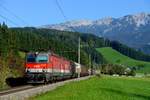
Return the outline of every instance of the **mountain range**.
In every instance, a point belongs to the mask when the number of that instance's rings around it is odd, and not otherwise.
[[[83,33],[91,33],[96,35],[100,37],[104,37],[109,39],[118,41],[136,49],[140,50],[148,54],[150,54],[150,14],[142,12],[143,13],[131,14],[133,15],[128,15],[118,18],[106,17],[101,19],[95,20],[77,20],[69,21],[62,23],[58,24],[46,25],[41,26],[41,28],[56,29],[56,30],[71,31],[75,31]]]

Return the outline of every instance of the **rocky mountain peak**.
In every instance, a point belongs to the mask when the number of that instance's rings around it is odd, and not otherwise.
[[[142,45],[146,45],[149,44],[150,36],[150,14],[141,12],[143,13],[139,13],[131,15],[127,15],[119,18],[115,18],[109,17],[104,18],[92,21],[93,20],[77,20],[69,21],[64,23],[51,25],[47,25],[42,27],[42,28],[46,28],[53,29],[69,31],[73,31],[71,27],[73,27],[77,30],[76,31],[84,33],[92,33],[98,36],[102,36],[110,39],[119,41],[129,46],[136,47],[140,48]]]
[[[112,17],[108,17],[94,21],[92,22],[95,24],[100,25],[104,24],[102,25],[110,25],[112,23],[113,19]]]
[[[72,21],[68,21],[65,23],[63,23],[67,26],[75,27],[80,26],[86,26],[92,24],[92,21],[90,20],[74,20]]]

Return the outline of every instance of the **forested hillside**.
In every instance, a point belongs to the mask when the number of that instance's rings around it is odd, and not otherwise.
[[[141,52],[137,51],[117,42],[106,39],[90,34],[83,34],[76,32],[71,32],[61,31],[49,29],[39,29],[31,27],[19,28],[9,28],[3,23],[0,27],[0,72],[2,73],[0,77],[0,83],[4,84],[0,86],[3,87],[7,84],[5,84],[5,79],[8,77],[14,77],[23,76],[24,68],[24,59],[20,54],[20,52],[26,53],[24,52],[39,51],[37,52],[44,51],[50,51],[67,58],[73,61],[77,62],[78,56],[78,39],[80,36],[81,40],[81,64],[86,65],[88,68],[90,64],[95,65],[93,64],[99,65],[97,64],[107,63],[107,62],[104,58],[99,52],[95,50],[95,48],[106,47],[111,47],[115,49],[123,54],[138,60],[150,61],[150,56],[146,55]]]
[[[69,59],[77,62],[78,50],[78,38],[80,35],[81,39],[81,63],[88,66],[89,58],[89,54],[93,55],[94,52],[95,56],[96,59],[100,59],[98,60],[96,60],[92,59],[92,61],[97,63],[98,64],[103,63],[103,57],[93,48],[91,47],[95,46],[99,46],[102,44],[99,42],[104,42],[100,39],[96,42],[94,42],[93,38],[90,38],[90,36],[86,37],[85,38],[86,34],[75,33],[62,31],[50,30],[44,29],[26,28],[14,28],[10,30],[14,33],[14,34],[17,39],[17,44],[16,44],[19,51],[29,52],[30,51],[49,51],[56,53],[61,56],[63,56]],[[90,58],[94,58],[94,57],[92,57]]]
[[[138,60],[149,61],[150,61],[150,56],[143,53],[127,46],[116,41],[111,41],[107,39],[95,36],[96,35],[88,34],[81,34],[77,32],[71,32],[61,31],[49,29],[40,29],[25,27],[27,28],[15,28],[11,29],[14,33],[18,33],[20,37],[20,41],[21,40],[19,44],[20,46],[19,48],[25,50],[29,51],[30,50],[40,49],[45,48],[43,49],[48,50],[50,49],[58,53],[58,54],[62,54],[62,52],[64,56],[63,50],[69,50],[66,48],[73,48],[77,53],[78,39],[79,35],[81,38],[81,44],[82,48],[90,47],[94,48],[99,47],[111,47],[121,53],[125,55]],[[24,44],[24,45],[20,45],[22,44]],[[28,48],[25,47],[29,46],[28,47]],[[40,36],[40,40],[39,38]],[[66,54],[68,54],[67,52]],[[37,43],[38,42],[40,43]]]

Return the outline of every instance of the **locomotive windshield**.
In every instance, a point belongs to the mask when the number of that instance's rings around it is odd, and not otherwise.
[[[36,63],[40,62],[38,63],[47,62],[48,62],[48,56],[46,55],[41,55],[29,54],[27,57],[27,62],[38,62]]]
[[[29,54],[27,57],[27,62],[36,62],[36,55],[32,54]]]
[[[36,62],[47,62],[48,60],[48,59],[47,55],[38,55],[36,58]]]

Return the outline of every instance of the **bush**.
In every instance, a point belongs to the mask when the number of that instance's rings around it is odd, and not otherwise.
[[[101,66],[101,73],[112,75],[115,74],[121,75],[134,76],[136,75],[135,70],[134,68],[128,68],[127,66],[115,64],[104,64],[102,65]]]
[[[111,75],[116,74],[120,75],[124,75],[125,71],[125,67],[123,65],[119,65],[115,64],[117,65],[113,64],[103,64],[102,67],[102,73]]]
[[[5,89],[3,88],[7,87],[7,85],[5,81],[8,76],[10,72],[10,70],[4,60],[3,62],[1,58],[0,60],[0,74],[1,72],[0,77],[0,89]]]

